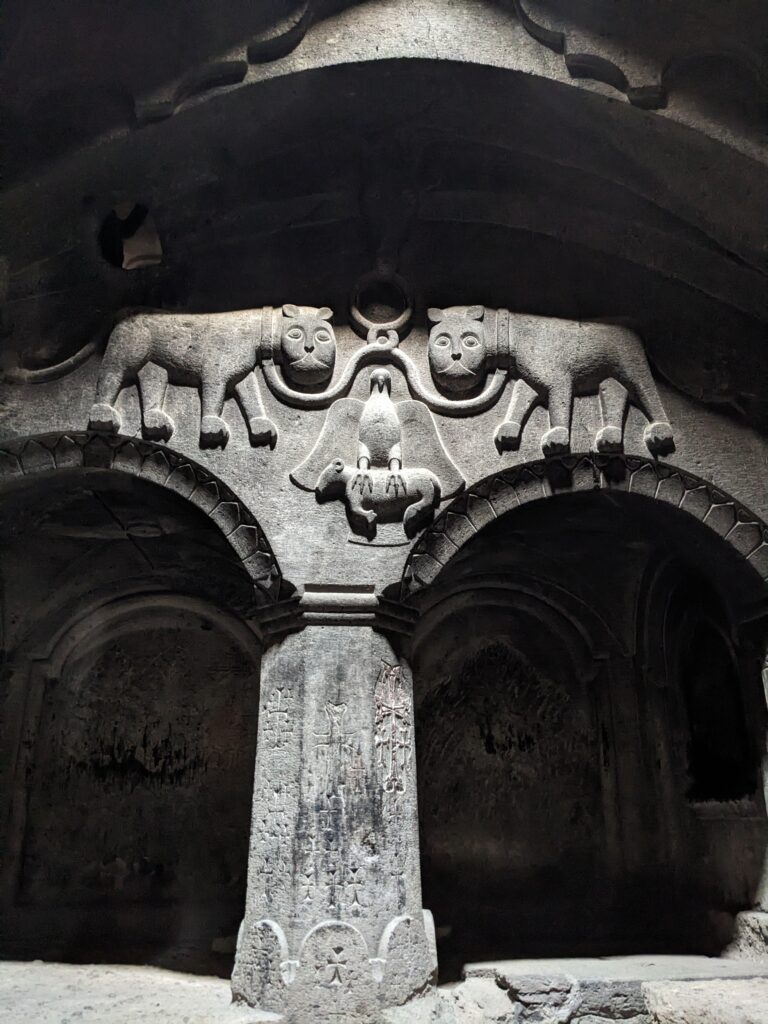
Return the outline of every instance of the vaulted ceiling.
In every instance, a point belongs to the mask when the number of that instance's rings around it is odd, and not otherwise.
[[[639,19],[636,3],[601,0],[464,0],[274,3],[233,0],[227,4],[137,2],[117,20],[112,5],[75,0],[64,11],[38,0],[7,0],[0,84],[6,126],[5,189],[0,199],[0,286],[5,292],[0,328],[4,364],[49,365],[106,333],[121,307],[142,305],[209,310],[294,302],[329,304],[344,322],[355,280],[376,264],[395,268],[414,288],[417,322],[428,305],[474,302],[566,317],[625,317],[641,332],[656,370],[695,399],[724,404],[762,429],[768,429],[766,244],[768,213],[765,161],[765,7],[747,0],[670,3]]]

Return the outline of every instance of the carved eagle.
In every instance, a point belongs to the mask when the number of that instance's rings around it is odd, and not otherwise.
[[[446,451],[431,413],[424,403],[412,400],[393,402],[391,398],[391,377],[386,369],[377,369],[371,375],[371,394],[367,401],[349,398],[338,400],[330,407],[317,442],[305,460],[291,472],[290,478],[298,487],[314,492],[319,475],[335,459],[341,459],[345,465],[356,466],[362,451],[369,458],[372,467],[387,465],[386,459],[382,462],[382,453],[391,454],[396,451],[403,468],[422,468],[433,472],[439,480],[442,498],[449,498],[461,491],[465,485],[464,478]]]

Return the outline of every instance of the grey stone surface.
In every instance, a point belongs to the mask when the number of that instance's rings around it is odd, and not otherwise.
[[[438,492],[429,472],[440,482],[440,500],[495,473],[538,459],[551,430],[567,430],[553,422],[544,404],[533,409],[515,442],[517,450],[499,452],[495,439],[515,421],[502,412],[506,370],[489,371],[481,394],[469,399],[442,398],[429,386],[422,333],[414,330],[401,347],[396,336],[362,344],[348,328],[338,328],[337,372],[328,388],[299,393],[286,384],[274,356],[266,362],[264,396],[266,416],[282,436],[274,450],[253,446],[232,397],[225,402],[222,415],[228,442],[222,454],[200,445],[201,409],[189,388],[169,385],[163,412],[174,424],[173,451],[197,463],[227,485],[259,517],[284,575],[296,586],[306,581],[341,582],[353,571],[359,579],[383,583],[397,579],[408,553],[408,534],[401,526],[408,513],[411,532],[428,523]],[[765,458],[763,442],[745,428],[662,388],[661,393],[674,433],[675,452],[653,463],[699,476],[730,501],[732,496],[759,515],[765,515],[768,501],[759,473],[748,471]],[[6,385],[0,394],[0,426],[5,438],[68,433],[86,429],[97,389],[94,360],[56,382],[28,386]],[[372,399],[370,375],[362,370],[370,362],[387,365],[391,390],[377,393],[391,396],[399,426],[390,439],[393,456],[382,460],[410,471],[417,505],[402,495],[406,479],[391,475],[390,466],[373,465],[374,474],[360,475],[362,413]],[[604,359],[585,397],[574,399],[570,428],[555,447],[587,453],[598,437],[609,450],[621,449],[621,438],[606,435],[627,398],[623,388],[603,392],[608,418],[601,417],[598,384],[609,368]],[[648,444],[668,443],[648,433],[652,423],[632,404],[622,433],[625,454],[648,459]],[[320,475],[337,457],[351,472],[343,472],[345,501],[320,505],[300,488],[315,488]],[[759,567],[765,547],[759,519],[753,527],[739,526],[727,538]],[[115,407],[122,420],[122,436],[131,436],[141,429],[140,400],[134,386],[121,391]],[[546,353],[556,321],[533,321],[530,344]],[[530,407],[534,393],[523,375],[512,391],[512,405]],[[371,517],[378,508],[389,525],[372,535]],[[302,520],[301,545],[291,525],[294,516]],[[562,363],[562,380],[571,388],[572,370]],[[324,479],[323,497],[337,493]],[[468,415],[472,422],[471,445],[465,429]],[[353,527],[347,522],[347,509],[352,499]],[[515,336],[515,316],[510,319],[510,337]],[[9,458],[5,469],[13,474],[13,458]],[[712,521],[706,514],[714,499],[698,517]],[[194,319],[185,321],[194,335]],[[579,328],[588,339],[590,328]],[[513,414],[524,418],[522,407]]]
[[[200,507],[255,585],[249,615],[268,648],[260,666],[259,723],[245,917],[237,945],[232,987],[238,999],[298,1022],[330,1015],[361,1022],[418,996],[430,985],[436,965],[421,900],[411,675],[401,647],[373,628],[409,633],[408,614],[388,608],[382,591],[402,580],[398,593],[429,610],[433,583],[454,588],[468,564],[476,581],[489,557],[495,581],[503,577],[504,515],[545,499],[586,498],[601,491],[637,517],[622,568],[626,588],[633,559],[638,582],[653,563],[654,524],[673,506],[666,544],[688,546],[687,519],[721,568],[738,617],[757,602],[767,571],[768,538],[762,520],[739,501],[746,494],[762,507],[765,497],[722,455],[700,476],[697,458],[715,432],[747,458],[763,441],[653,382],[637,335],[618,327],[539,318],[481,307],[432,309],[430,333],[414,328],[405,341],[390,327],[360,341],[349,327],[330,328],[328,308],[284,306],[281,314],[268,309],[206,317],[159,313],[138,315],[115,327],[99,370],[94,359],[48,383],[6,383],[1,471],[11,488],[64,471],[124,472],[181,495]],[[639,813],[606,811],[606,787],[617,784],[600,775],[594,699],[552,679],[542,691],[538,725],[528,724],[514,737],[485,738],[488,752],[553,748],[537,769],[509,759],[502,767],[544,780],[582,761],[596,768],[550,815],[564,815],[560,857],[585,871],[619,870],[619,827],[635,837],[636,872],[657,861]],[[454,701],[462,721],[480,713],[475,685],[443,701],[425,728],[423,848],[428,859],[485,863],[463,891],[461,870],[446,867],[459,889],[457,935],[494,936],[517,900],[522,921],[533,909],[515,890],[473,910],[470,894],[481,878],[496,886],[512,863],[523,869],[532,851],[498,860],[495,840],[472,825],[472,801],[444,813],[460,797],[477,732],[446,740]],[[720,905],[753,899],[762,834],[757,807],[747,801],[745,821],[730,831],[741,864],[729,881],[714,825],[672,825],[657,870],[664,874],[696,843],[711,851],[710,875],[694,884],[715,885],[714,909],[699,941],[718,945]],[[623,584],[605,581],[600,596],[583,591],[568,618],[546,622],[564,644],[578,646],[582,605],[597,608],[590,647],[571,654],[581,688],[607,656],[626,690],[612,699],[633,715],[627,662],[637,613],[616,603]],[[577,997],[584,1015],[598,1018],[608,1003],[643,1019],[638,985],[595,981]],[[446,338],[452,365],[474,360],[466,333],[486,344],[472,393],[440,386],[439,340]],[[491,636],[497,620],[487,612],[467,630],[472,646],[487,634],[491,666],[482,687],[501,680]],[[236,408],[238,382],[248,378],[260,419],[276,425],[268,448],[252,429],[253,407]],[[631,874],[625,891],[595,897],[600,914],[634,913]],[[544,1001],[565,1020],[578,995],[570,982],[557,983]],[[313,357],[320,331],[335,354],[300,384],[302,359]],[[675,902],[653,920],[640,914],[637,929],[661,936],[675,925]],[[540,699],[526,693],[532,670],[513,671],[517,715]],[[519,989],[519,1013],[540,1013],[539,982]],[[685,770],[669,738],[669,777],[680,788]],[[705,905],[684,912],[677,928],[692,935]],[[442,927],[450,892],[443,881],[434,890]],[[452,851],[430,822],[441,818],[455,830]],[[561,567],[559,580],[577,594],[585,584]],[[237,328],[237,366],[225,346],[229,328]],[[304,356],[287,345],[291,331],[302,332]],[[635,745],[631,773],[637,786],[643,751]],[[611,821],[600,852],[590,836]],[[665,814],[680,815],[679,797],[668,796]],[[17,843],[24,834],[23,814],[11,827]],[[557,513],[557,499],[529,528]],[[498,811],[497,826],[510,829],[509,813]],[[28,390],[45,400],[31,407]]]
[[[335,357],[335,339],[328,319],[332,314],[330,309],[301,309],[290,304],[281,310],[266,309],[209,316],[187,316],[165,313],[136,314],[123,320],[112,333],[101,365],[94,405],[89,416],[90,428],[119,434],[122,422],[114,404],[123,387],[137,385],[141,400],[143,434],[149,439],[171,440],[175,424],[162,408],[168,383],[198,387],[201,397],[200,447],[226,447],[230,430],[221,417],[225,399],[235,397],[246,421],[251,445],[267,444],[273,449],[278,437],[273,423],[266,418],[254,369],[265,357],[282,365],[289,381],[302,387],[323,384],[331,378]]]
[[[768,1019],[768,979],[763,978],[747,982],[721,981],[670,983],[651,983],[644,986],[644,995],[650,1011],[650,1024],[764,1024]]]
[[[310,626],[267,651],[262,662],[260,729],[257,759],[246,915],[239,939],[233,982],[235,998],[286,1012],[293,1021],[309,1020],[332,1010],[349,1019],[369,1019],[382,1006],[401,1004],[427,987],[436,967],[423,919],[418,860],[416,794],[410,671],[385,638],[357,625]]]
[[[576,958],[521,960],[468,964],[464,972],[467,978],[490,978],[502,980],[504,984],[514,985],[519,978],[566,976],[572,979],[593,983],[673,981],[762,977],[766,968],[758,964],[720,958],[688,955],[630,955],[595,958]]]
[[[223,979],[181,974],[151,967],[74,965],[36,962],[20,963],[0,962],[0,1016],[9,1021],[33,1019],[41,1024],[216,1024],[255,1024],[281,1021],[280,1016],[231,1002],[228,983]],[[587,1001],[563,1010],[561,986],[539,983],[537,1004],[510,999],[510,992],[488,978],[477,978],[418,997],[405,1006],[383,1011],[381,1024],[518,1024],[522,1021],[534,1021],[538,1024],[608,1024],[612,1021],[631,1021],[635,1024],[766,1024],[766,978],[711,978],[707,980],[655,980],[642,983],[642,1010],[636,1013],[610,992],[590,990]]]
[[[386,1014],[387,1024],[514,1024],[528,1021],[537,1024],[608,1024],[613,1021],[630,1021],[636,1024],[725,1024],[740,1022],[761,1024],[768,1019],[768,1006],[765,1001],[767,979],[759,969],[734,969],[726,963],[702,958],[669,956],[652,958],[626,957],[601,960],[526,961],[470,966],[465,980],[455,985],[442,987],[434,994]]]
[[[227,1024],[264,1024],[279,1021],[275,1015],[232,1004],[229,984],[226,980],[175,972],[146,966],[78,965],[34,962],[0,962],[0,1019],[9,1024],[32,1019],[40,1024]]]
[[[736,917],[733,937],[727,951],[728,955],[738,958],[768,962],[768,912],[757,910],[741,912]]]
[[[140,958],[230,974],[240,1013],[281,1012],[290,1024],[579,1022],[672,1020],[728,993],[750,1015],[766,950],[766,583],[768,579],[765,6],[758,0],[673,0],[641,10],[633,0],[313,0],[133,6],[118,23],[105,7],[72,0],[65,19],[44,0],[8,0],[0,77],[8,156],[0,217],[0,943],[15,956]],[[641,949],[728,954],[712,961],[571,959]],[[466,980],[434,993],[438,944],[443,977]],[[127,976],[107,971],[117,1005]],[[52,993],[68,972],[51,967]]]

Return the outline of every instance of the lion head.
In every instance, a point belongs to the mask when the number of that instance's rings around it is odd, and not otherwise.
[[[303,387],[316,387],[326,383],[332,378],[336,357],[336,339],[330,320],[333,314],[329,307],[314,308],[289,304],[282,307],[281,349],[283,372],[290,383]]]
[[[447,393],[458,394],[475,390],[483,381],[487,353],[483,327],[484,306],[457,306],[444,309],[430,308],[427,315],[434,325],[429,332],[428,355],[430,370],[434,381],[440,390]]]

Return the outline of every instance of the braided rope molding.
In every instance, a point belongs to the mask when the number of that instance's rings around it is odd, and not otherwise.
[[[154,443],[118,435],[107,435],[88,432],[68,432],[33,436],[4,441],[0,447],[0,485],[10,480],[70,469],[100,469],[129,473],[175,492],[203,511],[223,535],[257,588],[270,603],[277,602],[281,584],[281,574],[267,539],[253,515],[226,485],[187,457]]]
[[[688,472],[641,457],[587,453],[549,458],[501,471],[482,480],[455,499],[425,532],[411,551],[402,578],[402,599],[409,597],[430,584],[466,542],[487,524],[518,506],[555,495],[596,490],[624,491],[663,501],[692,515],[729,543],[764,580],[768,582],[768,526],[743,505],[710,483]]]

